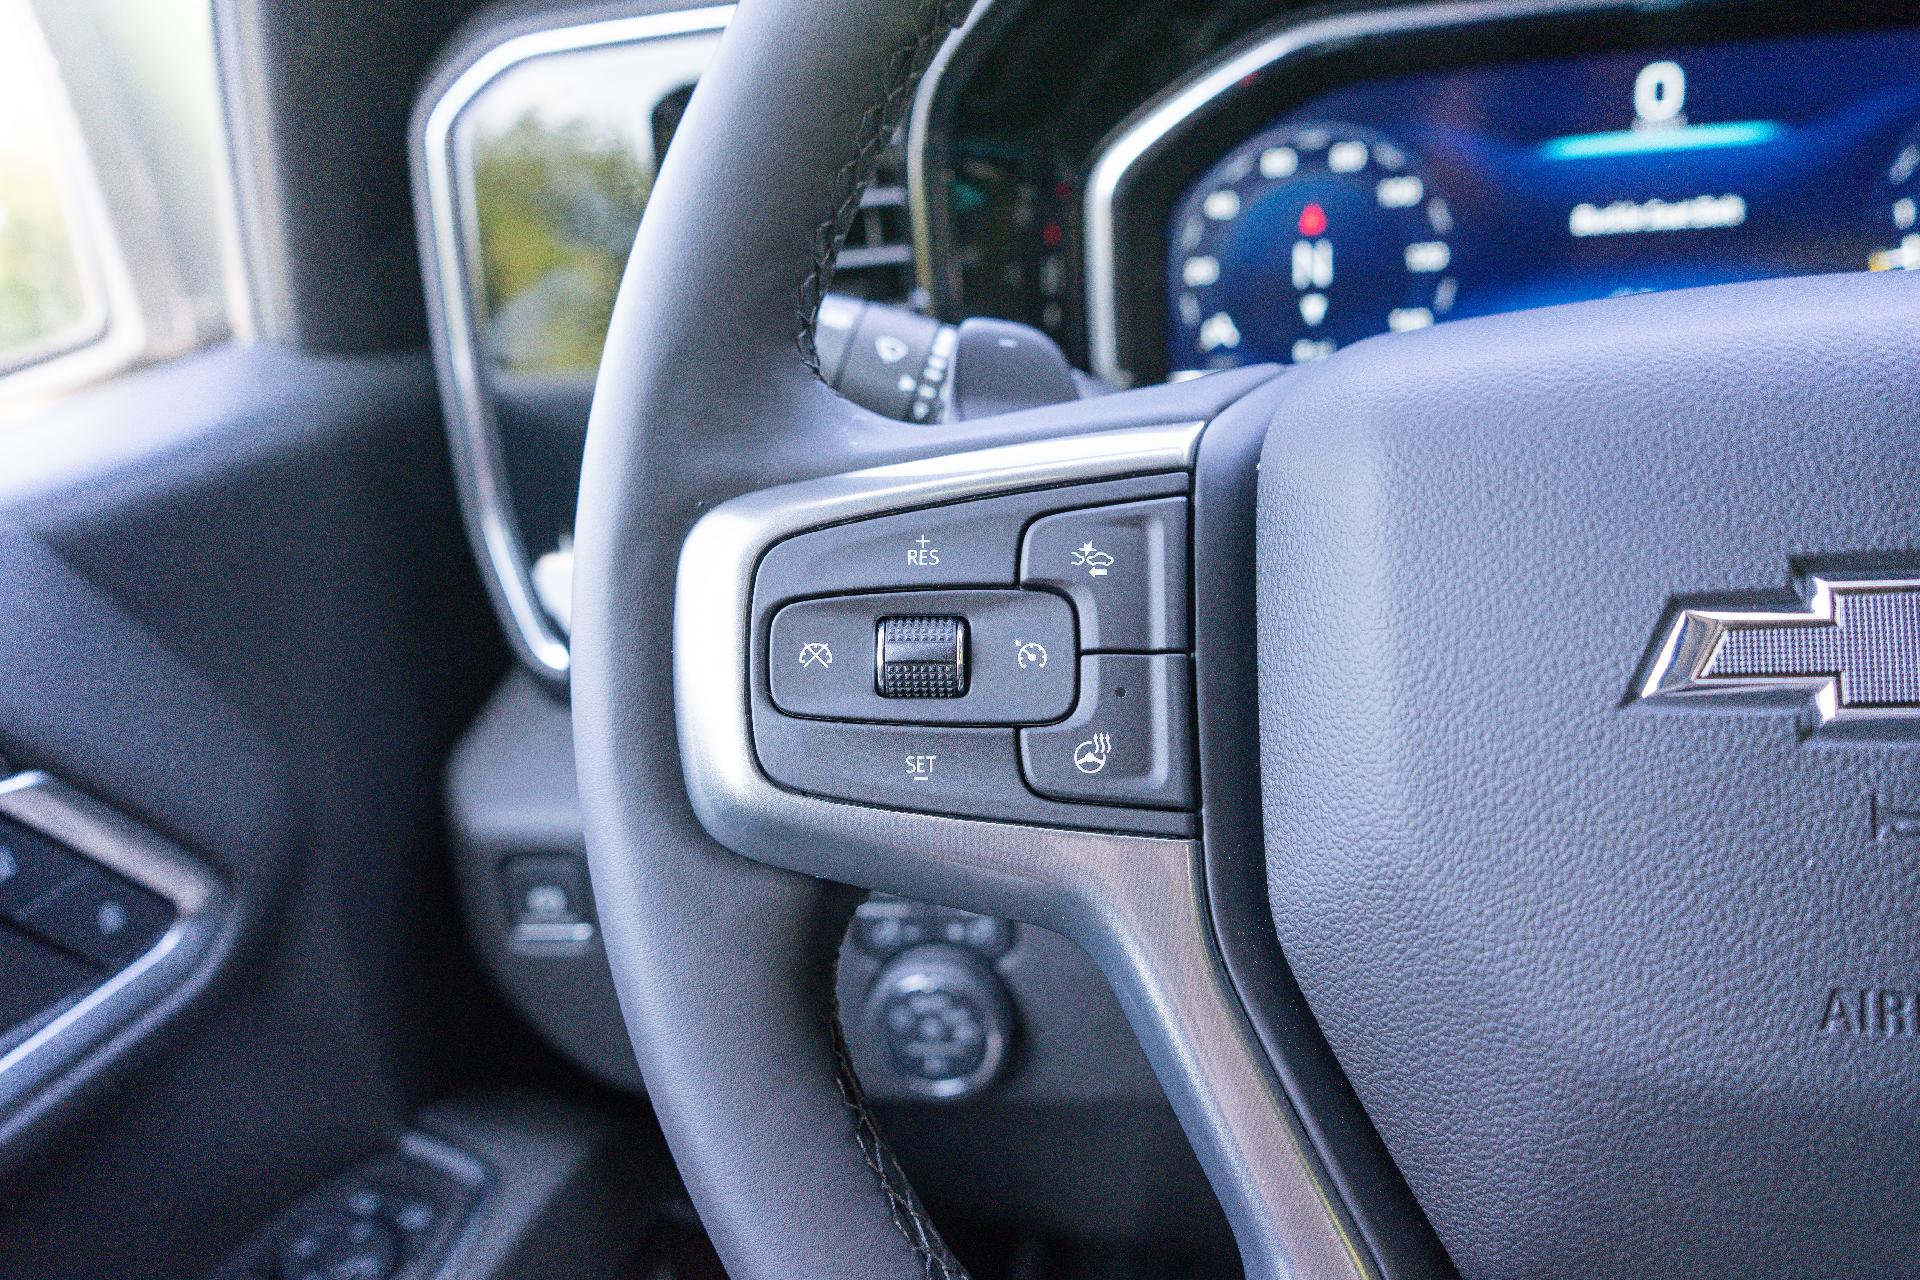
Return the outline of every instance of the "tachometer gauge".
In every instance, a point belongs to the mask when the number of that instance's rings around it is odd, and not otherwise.
[[[1177,373],[1270,361],[1305,362],[1375,333],[1429,326],[1451,309],[1456,285],[1449,273],[1451,217],[1443,199],[1431,192],[1402,147],[1373,130],[1338,123],[1271,129],[1235,149],[1205,173],[1176,206],[1168,235],[1169,328]]]
[[[1869,256],[1868,267],[1874,271],[1920,269],[1920,129],[1915,129],[1901,141],[1884,176],[1883,197],[1877,212],[1875,243],[1884,246],[1874,249]]]

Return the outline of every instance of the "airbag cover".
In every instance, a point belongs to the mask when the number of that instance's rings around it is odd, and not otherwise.
[[[1912,1271],[1920,1174],[1920,1013],[1920,840],[1898,838],[1875,814],[1920,807],[1913,743],[1897,735],[1812,735],[1792,708],[1701,701],[1659,710],[1633,697],[1661,624],[1678,601],[1701,596],[1793,608],[1793,573],[1835,567],[1920,571],[1920,279],[1857,276],[1755,284],[1633,298],[1471,321],[1370,341],[1301,372],[1263,450],[1259,539],[1262,747],[1271,906],[1287,957],[1347,1074],[1464,1277],[1886,1275]],[[1865,991],[1904,1013],[1835,1022],[1829,1001]]]

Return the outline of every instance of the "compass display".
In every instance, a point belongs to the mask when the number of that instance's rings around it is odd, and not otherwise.
[[[1312,124],[1271,129],[1237,148],[1205,174],[1176,212],[1170,258],[1174,265],[1172,304],[1178,338],[1190,358],[1203,361],[1246,348],[1302,362],[1374,333],[1428,326],[1449,309],[1456,286],[1451,276],[1450,213],[1443,197],[1432,193],[1403,148],[1378,132],[1348,125]]]

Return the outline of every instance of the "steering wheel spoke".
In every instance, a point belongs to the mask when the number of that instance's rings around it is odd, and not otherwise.
[[[1193,418],[1072,434],[1033,435],[1045,412],[1002,423],[1017,440],[756,490],[712,509],[690,531],[679,562],[674,633],[676,709],[688,795],[708,832],[735,852],[804,874],[1043,925],[1078,941],[1106,972],[1237,1224],[1252,1274],[1360,1275],[1363,1271],[1293,1113],[1216,959],[1200,866],[1189,542],[1201,435],[1218,411],[1219,390],[1189,386]],[[935,696],[884,697],[891,621],[922,620],[937,639],[899,659],[919,663]],[[1131,396],[1099,402],[1125,422]]]

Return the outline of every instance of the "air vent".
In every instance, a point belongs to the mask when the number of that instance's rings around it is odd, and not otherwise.
[[[915,288],[914,258],[907,201],[905,152],[901,136],[897,134],[880,159],[838,257],[832,288],[836,292],[870,300],[902,304],[910,302]]]

